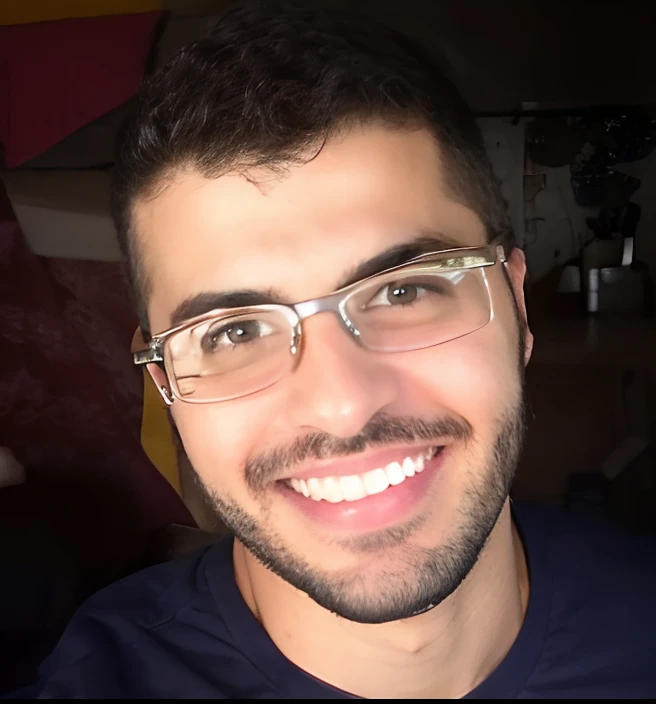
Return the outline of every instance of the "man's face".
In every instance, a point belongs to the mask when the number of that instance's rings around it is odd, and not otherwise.
[[[175,401],[170,411],[195,471],[224,521],[261,562],[327,608],[355,621],[378,622],[406,617],[436,605],[454,590],[473,566],[506,501],[522,438],[522,369],[528,356],[522,343],[524,261],[515,253],[508,267],[509,281],[500,263],[486,270],[494,311],[492,322],[476,332],[435,347],[400,353],[370,352],[358,344],[333,313],[320,313],[303,322],[301,357],[294,371],[269,388],[235,400],[199,405]],[[198,294],[243,291],[271,293],[282,303],[295,303],[332,293],[356,266],[430,231],[460,247],[487,244],[483,225],[475,213],[446,195],[438,148],[428,131],[396,131],[374,127],[351,132],[326,144],[317,157],[277,178],[268,173],[229,174],[210,181],[193,172],[181,175],[155,199],[137,204],[135,218],[147,271],[154,285],[148,309],[154,333],[171,326],[173,310]],[[417,467],[423,455],[424,470],[382,491],[356,500],[341,500],[325,481],[342,488],[367,473],[407,459]],[[316,479],[333,500],[316,500],[291,489],[289,478]]]

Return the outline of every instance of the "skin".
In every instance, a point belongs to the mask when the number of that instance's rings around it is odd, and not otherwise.
[[[495,311],[494,320],[479,331],[437,347],[398,354],[375,354],[356,345],[333,315],[317,315],[305,321],[302,357],[293,374],[266,390],[241,399],[202,406],[175,401],[170,410],[194,470],[220,512],[232,511],[234,522],[247,518],[259,527],[271,550],[300,562],[318,579],[339,583],[346,597],[376,606],[393,593],[406,593],[424,552],[459,543],[461,517],[477,515],[471,496],[484,495],[492,482],[494,447],[508,419],[519,419],[522,393],[522,369],[529,358],[533,340],[528,330],[520,353],[520,326],[527,326],[522,290],[526,264],[519,250],[510,254],[506,277],[498,264],[487,272]],[[183,300],[199,292],[277,289],[288,303],[330,294],[356,265],[412,237],[417,231],[438,230],[463,247],[486,244],[484,227],[474,211],[447,196],[438,146],[427,130],[400,131],[374,125],[350,131],[329,142],[314,160],[290,167],[282,179],[265,173],[227,174],[212,180],[192,172],[181,173],[155,198],[138,202],[133,214],[152,289],[148,307],[152,331],[170,327],[172,313]],[[366,697],[454,697],[464,695],[482,681],[503,658],[519,632],[529,595],[525,556],[512,521],[508,499],[502,496],[491,532],[463,582],[425,614],[379,624],[361,623],[335,615],[266,566],[237,538],[234,549],[235,576],[244,599],[283,654],[304,670],[342,690]],[[344,440],[356,436],[381,412],[388,417],[424,419],[453,418],[469,425],[472,435],[468,439],[446,438],[448,453],[438,477],[404,524],[417,523],[401,540],[367,550],[338,526],[315,525],[271,485],[255,493],[243,474],[248,462],[274,449],[286,447],[313,432]],[[517,452],[504,456],[506,476],[512,474]],[[392,448],[408,454],[414,449],[397,442]],[[386,446],[360,452],[364,458]],[[326,461],[338,463],[350,458],[332,457]]]

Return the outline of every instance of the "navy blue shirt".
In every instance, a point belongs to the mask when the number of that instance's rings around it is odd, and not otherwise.
[[[39,682],[18,696],[52,698],[100,697],[325,698],[348,697],[297,668],[280,653],[244,603],[234,580],[231,540],[223,541],[194,555],[151,568],[114,585],[92,598],[73,619],[61,642],[41,670]],[[525,545],[530,570],[530,596],[525,621],[515,643],[498,668],[470,694],[470,698],[540,698],[639,697],[656,696],[656,574],[654,542],[623,535],[614,529],[549,508],[515,505],[514,514]]]

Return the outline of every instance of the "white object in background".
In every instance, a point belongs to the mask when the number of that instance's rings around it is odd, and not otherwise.
[[[624,239],[623,253],[622,262],[622,266],[627,266],[631,265],[633,260],[634,242],[634,237],[628,237]]]
[[[588,273],[588,285],[587,308],[587,312],[594,312],[598,311],[599,297],[599,268],[591,268]]]

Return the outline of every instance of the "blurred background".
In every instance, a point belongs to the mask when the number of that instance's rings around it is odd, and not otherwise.
[[[122,262],[108,211],[108,177],[116,132],[141,81],[185,44],[201,36],[229,3],[225,0],[4,0],[0,5],[0,554],[3,573],[19,576],[0,585],[0,691],[27,678],[81,600],[105,584],[144,565],[184,552],[220,530],[195,487],[190,467],[178,452],[163,407],[130,359],[129,344],[137,323],[123,278]],[[597,514],[636,532],[656,531],[655,385],[656,367],[653,278],[656,270],[656,81],[649,6],[639,3],[516,0],[441,2],[358,0],[363,11],[405,30],[451,66],[454,78],[476,114],[528,263],[527,299],[537,346],[526,377],[529,412],[527,445],[513,491],[515,497]]]

